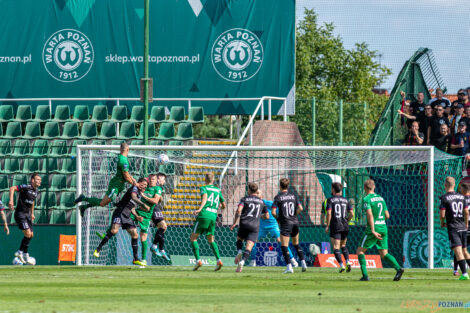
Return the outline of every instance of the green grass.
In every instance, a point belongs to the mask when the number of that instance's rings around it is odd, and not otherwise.
[[[371,278],[371,282],[359,282],[360,270],[354,270],[350,273],[339,274],[333,269],[309,268],[308,272],[302,274],[299,269],[292,275],[282,275],[283,268],[245,268],[244,273],[234,273],[234,267],[225,267],[219,272],[213,272],[213,267],[203,267],[197,273],[186,267],[151,267],[144,269],[133,267],[91,267],[53,266],[19,267],[8,266],[0,268],[0,312],[225,312],[366,312],[431,312],[430,308],[422,311],[401,308],[402,301],[421,300],[446,301],[454,300],[467,302],[470,289],[470,281],[458,281],[452,274],[451,270],[407,270],[400,282],[393,282],[394,270],[371,270],[369,274]],[[454,309],[450,312],[465,311],[462,309]]]

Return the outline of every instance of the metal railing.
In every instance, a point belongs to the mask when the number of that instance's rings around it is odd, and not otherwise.
[[[264,120],[264,101],[268,99],[268,120],[272,120],[272,100],[279,100],[284,101],[283,106],[283,121],[286,122],[287,120],[287,109],[286,98],[265,96],[260,99],[258,104],[250,118],[248,123],[238,141],[236,147],[241,146],[247,134],[248,130],[250,131],[250,145],[252,145],[253,139],[253,126],[254,120],[260,110],[261,120]],[[222,172],[220,176],[219,183],[219,187],[222,187],[222,183],[223,179],[231,164],[233,159],[235,158],[235,175],[237,174],[238,162],[237,155],[238,157],[238,151],[233,151]]]
[[[112,101],[116,102],[116,105],[119,106],[121,101],[132,101],[139,102],[142,100],[139,98],[0,98],[0,102],[47,102],[49,106],[50,112],[52,114],[52,102],[75,101],[82,101],[86,102],[91,101]],[[170,102],[183,101],[187,102],[187,106],[188,112],[192,105],[192,102],[209,101],[259,101],[264,98],[269,98],[267,97],[258,98],[260,97],[256,98],[152,98],[153,101],[165,101]],[[284,105],[284,115],[286,119],[287,113],[287,107],[285,102]],[[271,118],[271,102],[269,102],[269,118]],[[285,98],[280,98],[270,97],[270,99],[277,100],[285,100]],[[264,110],[262,107],[262,114],[264,114]]]

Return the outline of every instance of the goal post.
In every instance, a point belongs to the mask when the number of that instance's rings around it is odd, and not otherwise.
[[[217,218],[216,237],[222,257],[231,258],[235,255],[236,231],[229,230],[239,199],[245,195],[247,182],[255,182],[259,185],[265,199],[272,200],[278,191],[278,185],[280,177],[289,177],[293,191],[297,193],[305,209],[299,218],[301,225],[301,240],[304,250],[311,243],[330,242],[321,223],[321,204],[331,191],[331,182],[336,179],[343,183],[345,195],[354,205],[356,216],[352,222],[348,245],[350,251],[355,251],[366,225],[365,216],[362,211],[363,183],[369,177],[376,181],[378,193],[385,198],[392,217],[389,222],[389,249],[408,267],[426,267],[431,268],[448,266],[450,254],[444,231],[435,227],[439,220],[437,206],[439,196],[443,191],[443,181],[446,176],[454,176],[458,182],[461,176],[462,160],[427,146],[418,147],[398,146],[291,146],[195,146],[130,146],[129,158],[130,172],[136,178],[148,173],[163,172],[167,174],[167,181],[164,191],[164,214],[169,226],[166,235],[165,250],[174,256],[173,264],[190,265],[192,256],[189,238],[194,220],[193,212],[200,202],[199,188],[203,183],[203,173],[213,172],[227,204],[227,209]],[[104,233],[109,224],[113,208],[112,204],[106,208],[90,208],[82,218],[77,208],[77,264],[128,265],[131,256],[129,236],[121,230],[108,244],[99,260],[93,259],[92,254],[100,240],[96,233]],[[78,145],[77,150],[77,195],[82,193],[88,196],[102,197],[116,171],[116,161],[120,146]],[[263,264],[282,265],[282,255],[275,253],[279,248],[275,240],[263,239],[257,244],[258,252],[255,257]],[[211,253],[206,243],[201,243],[201,253],[209,259]],[[162,165],[158,156],[162,153],[169,155],[169,162]],[[151,255],[148,259],[149,264],[165,264]],[[155,230],[151,228],[149,235],[150,245]]]

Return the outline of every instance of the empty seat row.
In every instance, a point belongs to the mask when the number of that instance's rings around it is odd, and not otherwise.
[[[41,175],[42,181],[41,185],[39,188],[40,191],[47,189],[52,192],[71,191],[76,191],[76,175],[54,174],[56,175]],[[4,175],[0,175],[0,191],[4,191],[8,190],[11,186],[15,186],[23,184],[27,184],[29,180],[29,174],[17,174],[13,175],[11,181],[9,179],[10,176]],[[67,177],[70,177],[70,181],[67,183]]]
[[[35,172],[42,173],[72,173],[76,171],[76,160],[69,158],[64,159],[61,166],[59,166],[58,159],[52,158],[40,161],[38,158],[29,159],[25,159],[22,166],[20,166],[20,158],[15,158],[11,159],[7,158],[9,159],[5,159],[3,166],[0,166],[1,172],[6,174],[19,173],[31,173]]]
[[[90,120],[90,115],[88,105],[76,105],[72,116],[68,105],[57,105],[53,119],[48,105],[37,105],[36,112],[34,120],[32,116],[32,110],[30,105],[19,105],[17,111],[16,117],[14,117],[13,109],[13,105],[0,105],[0,122],[7,122],[11,121],[26,122],[30,121],[43,122],[52,120],[59,122],[73,121],[80,122],[88,121],[101,122],[108,120],[108,107],[105,105],[97,105],[93,107],[93,111]],[[188,120],[185,120],[185,108],[181,106],[175,106],[171,107],[170,115],[167,121],[164,106],[153,106],[151,112],[149,120],[153,123],[168,122],[177,123],[181,122],[200,123],[204,123],[204,113],[202,107],[191,107],[188,114]],[[138,122],[143,122],[145,115],[144,106],[133,106],[130,117],[128,115],[128,111],[127,106],[114,106],[112,112],[110,121],[121,122],[125,121]]]
[[[13,143],[7,139],[0,139],[0,156],[29,157],[38,157],[47,156],[52,158],[59,157],[63,157],[69,155],[76,155],[76,146],[87,144],[87,140],[75,140],[72,142],[70,151],[69,152],[70,145],[68,145],[66,140],[55,140],[51,142],[47,140],[41,139],[35,140],[31,149],[30,140],[21,139],[17,140]]]
[[[79,138],[86,139],[97,138],[108,139],[119,138],[126,139],[143,138],[144,132],[144,125],[142,122],[138,136],[137,134],[134,122],[127,121],[122,123],[120,128],[119,135],[117,135],[117,123],[111,121],[103,122],[100,135],[98,135],[97,126],[95,122],[84,122],[82,126],[81,133],[79,133],[79,126],[77,122],[65,122],[61,136],[60,133],[59,122],[51,121],[45,124],[43,133],[42,134],[40,122],[27,122],[24,135],[22,133],[22,127],[20,122],[8,122],[6,131],[2,138],[25,138],[30,139],[43,138],[47,139],[60,138],[69,140]],[[159,135],[157,139],[167,140],[170,139],[183,140],[192,139],[192,123],[183,123],[179,125],[179,129],[182,128],[181,132],[175,137],[174,124],[165,122],[161,124]],[[151,123],[148,126],[148,138],[155,137],[156,130],[155,124]]]

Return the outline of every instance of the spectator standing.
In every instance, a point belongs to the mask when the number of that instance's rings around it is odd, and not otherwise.
[[[454,154],[460,156],[465,156],[468,150],[469,144],[469,133],[467,133],[466,128],[466,123],[462,121],[458,126],[458,131],[455,135],[453,141],[453,142],[450,146],[454,151],[453,155]]]
[[[450,122],[451,134],[453,135],[457,133],[458,131],[458,126],[460,121],[464,119],[464,106],[460,103],[458,103],[455,108],[455,114],[451,117]]]
[[[436,106],[435,115],[431,120],[427,132],[427,145],[431,145],[429,144],[435,145],[435,139],[440,136],[440,128],[442,124],[446,124],[449,126],[450,124],[448,118],[444,116],[444,106],[442,105],[438,105],[440,106]]]
[[[437,88],[436,91],[436,97],[430,100],[429,104],[431,105],[434,110],[435,108],[435,107],[439,105],[444,104],[445,110],[445,115],[447,115],[451,114],[451,111],[452,105],[449,99],[445,97],[441,88]]]
[[[408,133],[405,137],[405,140],[404,145],[412,146],[421,145],[424,143],[424,134],[419,131],[419,124],[417,121],[413,121]]]
[[[450,153],[450,146],[452,138],[452,137],[449,132],[449,128],[446,124],[442,124],[440,128],[440,136],[436,138],[435,143],[435,147],[444,152],[449,153]]]

